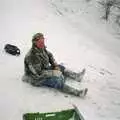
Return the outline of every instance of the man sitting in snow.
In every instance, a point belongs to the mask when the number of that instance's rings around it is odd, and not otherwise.
[[[79,81],[83,78],[81,78],[84,74],[85,73],[85,69],[80,73],[76,73],[71,71],[67,69],[63,66],[62,65],[58,65],[53,56],[46,48],[44,42],[44,36],[42,33],[38,33],[34,35],[32,39],[32,47],[31,49],[25,57],[24,62],[25,70],[25,74],[23,78],[23,81],[29,82],[31,84],[35,86],[46,86],[58,89],[61,91],[78,96],[85,96],[88,90],[87,88],[80,90],[78,90],[66,84],[65,83],[66,77],[69,77],[75,80]]]

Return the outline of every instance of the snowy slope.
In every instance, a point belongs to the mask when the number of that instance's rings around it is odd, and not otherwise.
[[[73,9],[77,10],[79,6],[86,5],[85,3],[83,4],[74,2],[62,1],[57,0],[57,2],[49,0],[28,0],[24,1],[22,0],[18,1],[14,0],[9,1],[5,0],[0,1],[0,17],[1,15],[0,24],[1,27],[0,32],[1,32],[0,39],[0,64],[1,68],[0,83],[0,118],[4,120],[14,120],[18,119],[22,120],[22,114],[26,112],[37,112],[54,111],[72,107],[72,104],[76,104],[80,110],[83,114],[86,120],[120,120],[120,84],[119,80],[120,76],[119,74],[120,68],[120,52],[119,48],[120,42],[116,40],[108,33],[103,24],[93,22],[90,18],[91,14],[78,17],[81,12],[76,12],[76,11],[72,14],[68,12],[66,13],[63,8],[63,4],[72,11]],[[74,70],[78,71],[85,67],[87,71],[83,84],[80,85],[74,84],[78,87],[89,87],[89,92],[85,99],[83,99],[68,95],[68,97],[64,94],[52,89],[40,88],[33,87],[21,81],[21,78],[24,72],[24,68],[23,64],[24,56],[31,46],[31,39],[32,35],[37,32],[43,32],[46,37],[46,43],[48,47],[54,54],[58,62],[63,62],[68,67]],[[11,43],[16,45],[21,48],[22,53],[20,57],[16,57],[6,54],[3,50],[4,44]],[[76,8],[76,3],[78,6]]]

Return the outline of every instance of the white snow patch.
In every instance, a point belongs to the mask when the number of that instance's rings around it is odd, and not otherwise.
[[[25,1],[21,0],[19,1],[13,0],[9,1],[5,0],[0,2],[0,10],[1,15],[0,24],[1,28],[0,43],[0,67],[1,65],[0,73],[1,71],[0,80],[0,119],[7,120],[11,120],[22,119],[22,114],[26,112],[45,112],[54,111],[71,108],[74,103],[83,114],[86,120],[120,120],[120,113],[119,115],[120,108],[120,84],[119,80],[120,76],[119,74],[120,68],[120,52],[119,48],[120,42],[114,39],[106,30],[101,27],[100,28],[101,24],[97,25],[96,23],[92,22],[92,19],[88,20],[85,14],[82,18],[83,12],[80,17],[78,15],[80,12],[76,10],[82,6],[87,7],[86,3],[78,4],[73,1],[71,3],[67,1],[61,1],[65,6],[68,5],[69,9],[64,10],[63,7],[53,1],[54,5],[54,8],[50,1],[46,0],[27,0]],[[29,48],[30,50],[32,35],[37,32],[43,32],[46,37],[46,43],[50,51],[52,51],[56,59],[59,63],[62,62],[68,67],[76,71],[80,71],[85,67],[87,71],[84,79],[81,84],[74,83],[75,86],[80,87],[88,87],[89,91],[85,99],[83,99],[65,94],[58,92],[57,90],[45,88],[37,88],[25,83],[20,80],[24,72],[24,57]],[[20,47],[22,54],[18,57],[12,56],[5,53],[3,49],[6,43],[14,44]],[[91,11],[95,11],[92,8]]]

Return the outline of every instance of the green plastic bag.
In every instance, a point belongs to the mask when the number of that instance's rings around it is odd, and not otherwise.
[[[23,115],[23,120],[84,120],[83,116],[75,109],[67,109],[69,110],[65,110],[58,112],[43,113],[27,113]]]

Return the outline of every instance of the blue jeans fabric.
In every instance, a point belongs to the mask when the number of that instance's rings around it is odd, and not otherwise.
[[[62,89],[64,85],[65,81],[63,77],[63,76],[59,77],[54,77],[48,78],[42,81],[41,84],[41,85],[49,87],[58,89]]]
[[[55,77],[47,78],[41,82],[41,85],[51,87],[51,88],[62,89],[64,85],[65,81],[63,76],[57,77],[53,76]],[[63,74],[65,67],[61,65],[59,65],[60,69]],[[49,67],[48,70],[49,70],[53,68]]]

